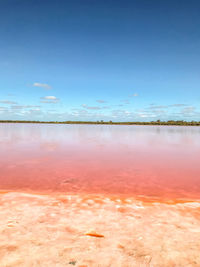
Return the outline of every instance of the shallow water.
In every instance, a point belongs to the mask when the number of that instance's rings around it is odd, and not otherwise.
[[[11,190],[35,192],[101,193],[118,195],[141,196],[160,199],[160,200],[181,198],[194,199],[200,199],[200,127],[126,126],[88,125],[14,124],[0,124],[0,190]]]
[[[94,125],[0,124],[0,262],[1,267],[30,267],[34,266],[61,267],[67,266],[90,267],[161,267],[200,266],[200,200],[200,127],[114,126]]]

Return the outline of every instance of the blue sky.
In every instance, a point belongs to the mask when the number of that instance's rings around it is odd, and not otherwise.
[[[96,0],[1,0],[0,6],[0,119],[61,120],[90,120],[139,121],[179,119],[190,120],[200,120],[200,2],[196,0],[170,0],[166,1],[156,0],[149,1],[137,0],[124,1]]]

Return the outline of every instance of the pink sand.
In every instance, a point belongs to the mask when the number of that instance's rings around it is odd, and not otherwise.
[[[132,198],[121,199],[87,195],[39,195],[9,192],[1,195],[0,218],[0,257],[1,267],[28,266],[71,266],[106,267],[111,266],[115,267],[152,266],[160,267],[169,266],[200,266],[200,202],[194,202],[176,203],[172,204],[143,202]],[[92,232],[104,236],[102,237],[89,236]]]

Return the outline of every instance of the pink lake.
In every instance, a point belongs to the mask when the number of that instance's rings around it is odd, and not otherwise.
[[[52,267],[56,266],[63,267],[67,266],[86,267],[161,267],[200,266],[199,246],[200,242],[200,127],[179,127],[92,125],[17,124],[0,124],[0,267],[22,267],[33,266]]]
[[[0,124],[0,187],[2,191],[15,191],[43,193],[81,193],[126,196],[164,200],[189,199],[200,199],[200,127],[142,126],[76,125],[30,124]]]

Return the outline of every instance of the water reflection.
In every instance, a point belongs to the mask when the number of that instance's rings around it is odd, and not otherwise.
[[[171,198],[178,197],[199,198],[200,174],[199,160],[200,156],[200,127],[144,126],[88,125],[14,124],[0,124],[0,183],[1,189],[22,190],[79,192],[117,194],[138,195],[144,195],[154,197]]]

